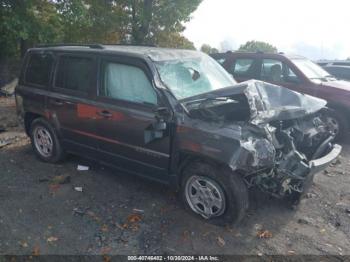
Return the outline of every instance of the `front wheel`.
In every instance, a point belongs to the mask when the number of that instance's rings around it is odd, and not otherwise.
[[[248,207],[248,193],[247,188],[242,179],[237,174],[214,167],[204,163],[196,162],[191,164],[184,170],[181,188],[181,195],[186,208],[195,213],[199,217],[213,224],[220,225],[230,225],[238,222],[243,218]]]

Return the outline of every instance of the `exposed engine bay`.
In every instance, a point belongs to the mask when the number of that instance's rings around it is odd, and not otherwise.
[[[316,171],[313,161],[325,157],[333,150],[332,156],[340,153],[341,147],[337,145],[336,151],[333,144],[334,136],[323,120],[326,102],[320,99],[300,94],[284,88],[256,81],[250,81],[242,85],[237,86],[234,93],[225,90],[215,95],[211,93],[196,100],[189,101],[186,105],[192,117],[223,126],[232,123],[240,128],[241,132],[239,138],[240,147],[234,159],[232,169],[240,172],[249,187],[255,186],[266,192],[278,197],[295,194],[301,194]]]
[[[309,175],[311,170],[310,161],[322,157],[330,152],[332,148],[332,142],[334,138],[333,134],[328,131],[327,127],[322,120],[322,113],[307,116],[301,119],[281,121],[277,121],[271,124],[268,128],[271,138],[273,148],[269,148],[274,152],[273,164],[271,168],[245,176],[246,183],[251,186],[256,186],[263,190],[277,196],[283,196],[294,193],[302,193],[304,189],[305,184],[309,178]]]

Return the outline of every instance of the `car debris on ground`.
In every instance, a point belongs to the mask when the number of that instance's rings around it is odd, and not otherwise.
[[[74,190],[79,192],[83,192],[83,187],[74,187]]]
[[[87,166],[82,165],[78,165],[77,168],[78,171],[88,171],[89,169],[89,167]]]
[[[10,96],[14,95],[15,90],[15,86],[16,87],[18,83],[18,79],[17,78],[13,80],[9,83],[0,88],[0,96]]]

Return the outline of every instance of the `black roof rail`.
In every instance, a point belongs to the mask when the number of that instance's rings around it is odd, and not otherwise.
[[[83,47],[87,47],[97,49],[102,49],[104,48],[103,45],[99,44],[85,44],[69,43],[63,43],[59,44],[39,44],[34,47],[38,47],[40,48],[45,47],[60,47],[71,46],[75,46],[79,47],[79,46]]]
[[[157,45],[153,44],[140,44],[124,43],[117,43],[115,44],[104,44],[102,45],[109,46],[137,46],[152,47],[158,47]]]

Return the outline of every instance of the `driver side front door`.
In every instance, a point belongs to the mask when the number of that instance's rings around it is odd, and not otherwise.
[[[152,83],[151,78],[146,65],[139,61],[126,60],[115,58],[103,58],[100,63],[100,80],[98,94],[96,98],[96,122],[99,139],[98,150],[103,161],[123,169],[142,175],[150,176],[154,179],[159,180],[167,180],[167,174],[170,156],[170,139],[168,135],[169,124],[165,129],[160,131],[161,136],[155,139],[150,140],[146,138],[148,133],[153,130],[155,125],[158,121],[155,116],[155,109],[160,103],[159,97]]]

